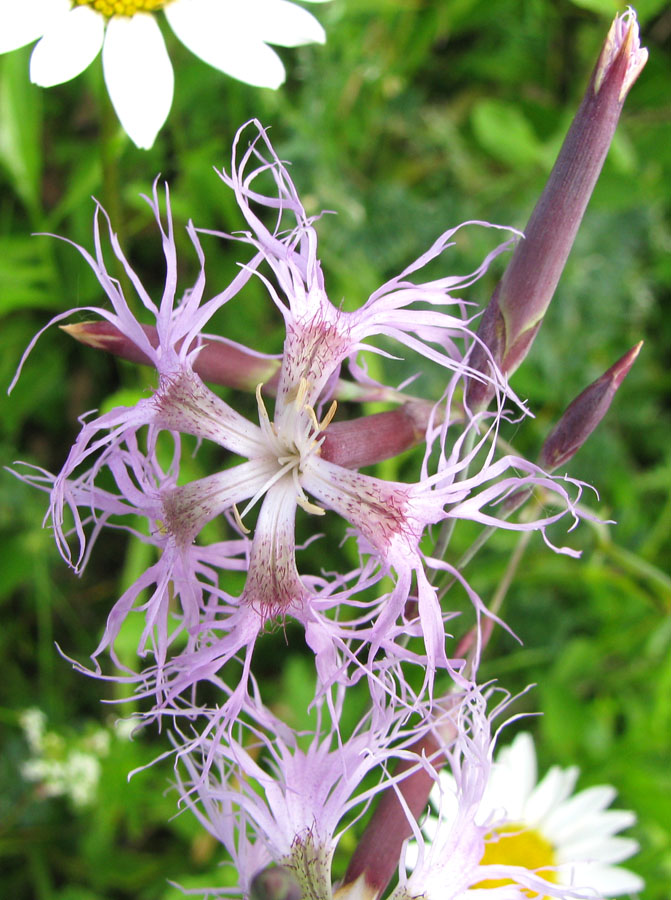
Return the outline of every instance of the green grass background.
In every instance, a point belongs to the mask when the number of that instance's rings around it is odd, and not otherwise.
[[[139,198],[159,172],[170,183],[185,287],[196,272],[183,224],[231,230],[242,225],[233,200],[211,169],[229,165],[231,140],[238,126],[253,115],[270,127],[278,154],[288,161],[308,211],[335,210],[317,225],[330,299],[354,305],[425,250],[439,233],[463,220],[481,218],[522,228],[544,183],[617,6],[608,0],[335,0],[313,8],[328,30],[327,46],[280,50],[288,69],[287,85],[276,93],[239,84],[197,61],[165,30],[177,77],[173,110],[152,151],[135,150],[109,116],[98,61],[76,81],[44,92],[28,83],[29,48],[0,58],[0,356],[1,384],[0,459],[7,465],[20,458],[57,471],[78,429],[78,415],[145,391],[150,373],[79,347],[55,327],[42,337],[10,399],[3,395],[28,339],[56,312],[102,300],[96,282],[73,250],[32,232],[54,232],[91,246],[92,194],[109,208],[128,254],[154,292],[162,286],[161,252],[147,208]],[[503,612],[525,645],[495,634],[480,672],[513,692],[537,684],[514,708],[544,713],[526,724],[536,733],[541,766],[579,764],[582,786],[612,782],[619,791],[618,806],[635,810],[641,851],[630,865],[646,879],[645,900],[668,900],[671,882],[670,445],[671,106],[669,99],[671,11],[663,0],[644,0],[637,8],[650,60],[627,102],[614,143],[542,331],[513,384],[537,416],[509,435],[519,450],[534,456],[557,416],[577,393],[641,338],[646,342],[608,417],[572,463],[570,473],[597,486],[593,509],[617,526],[581,527],[570,539],[584,554],[579,562],[551,554],[539,539],[531,542]],[[96,645],[111,603],[148,561],[118,534],[100,541],[84,577],[72,576],[41,526],[46,498],[4,473],[0,474],[0,651],[1,657],[0,894],[13,900],[167,900],[181,895],[167,880],[192,887],[218,883],[221,850],[187,814],[176,818],[169,763],[126,780],[126,772],[153,758],[164,746],[159,736],[112,742],[94,804],[81,811],[20,778],[17,771],[29,752],[17,716],[38,704],[66,745],[74,745],[92,722],[112,723],[119,713],[99,700],[119,698],[111,687],[76,675],[54,646],[83,661]],[[274,705],[297,725],[303,721],[311,669],[298,641],[278,642],[258,662]],[[230,337],[277,352],[282,332],[260,285],[252,282],[234,315],[222,315],[216,324]],[[501,533],[467,571],[484,598],[492,596],[515,544],[514,536]],[[235,271],[235,249],[206,240],[209,285],[226,285]],[[444,259],[443,272],[461,271],[492,246],[476,235]],[[476,285],[467,297],[485,304],[501,268]],[[344,838],[335,866],[340,876],[357,835]],[[412,457],[384,468],[387,476],[410,476]],[[208,469],[208,450],[191,462],[194,476]],[[465,528],[455,539],[457,551],[474,533]]]

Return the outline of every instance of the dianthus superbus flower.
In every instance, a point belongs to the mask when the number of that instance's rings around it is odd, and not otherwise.
[[[314,703],[314,729],[297,734],[257,701],[246,703],[241,718],[224,741],[208,736],[196,738],[178,751],[178,786],[182,801],[229,853],[246,897],[250,878],[261,866],[278,865],[284,866],[301,889],[300,896],[331,900],[335,877],[330,869],[338,842],[381,791],[394,788],[397,778],[393,773],[395,760],[405,760],[411,770],[432,769],[431,762],[411,750],[417,734],[427,730],[427,723],[400,706],[388,702],[382,687],[372,688],[370,709],[352,723],[352,712],[346,707],[348,689],[341,685]],[[453,698],[454,718],[462,703],[470,704],[478,689],[472,688],[465,699]],[[253,858],[256,869],[248,863]]]
[[[154,341],[132,312],[119,284],[105,268],[97,211],[94,256],[77,247],[95,273],[112,306],[92,308],[157,369],[158,386],[152,396],[86,421],[51,489],[50,518],[62,554],[78,569],[86,557],[86,518],[98,523],[123,514],[122,505],[147,518],[165,546],[150,583],[170,591],[177,558],[191,560],[178,569],[188,573],[203,529],[214,517],[225,517],[233,539],[245,542],[246,583],[241,593],[228,592],[224,575],[213,597],[179,592],[189,636],[188,647],[169,658],[170,635],[156,610],[168,601],[158,590],[144,606],[157,664],[141,685],[170,705],[200,680],[217,681],[223,665],[243,652],[245,685],[257,636],[269,620],[290,616],[302,624],[323,684],[350,677],[352,666],[372,670],[382,650],[388,666],[405,659],[425,666],[428,686],[438,668],[448,669],[457,680],[459,667],[446,651],[445,617],[427,569],[447,569],[460,580],[479,611],[480,599],[448,564],[427,554],[420,544],[428,526],[453,517],[518,529],[543,528],[563,515],[563,509],[534,523],[506,523],[497,518],[495,504],[520,487],[537,485],[555,492],[564,507],[573,508],[565,489],[535,465],[517,457],[495,458],[493,444],[498,418],[484,413],[469,419],[454,398],[469,369],[457,344],[467,347],[473,338],[462,304],[451,293],[473,283],[507,244],[497,247],[473,273],[418,283],[415,273],[449,247],[458,228],[445,232],[416,262],[372,294],[361,307],[349,313],[329,301],[318,259],[316,230],[300,203],[295,185],[256,121],[250,145],[244,148],[242,129],[235,140],[231,173],[221,177],[233,190],[250,230],[234,236],[239,245],[251,247],[251,256],[229,287],[205,300],[204,256],[194,227],[187,229],[202,265],[196,282],[180,301],[176,299],[177,263],[169,204],[166,225],[161,222],[157,187],[149,201],[160,229],[166,265],[166,286],[158,303],[149,295],[125,257],[110,226],[110,245],[155,324]],[[346,370],[352,385],[371,383],[358,359],[365,351],[389,354],[371,342],[376,336],[441,368],[447,385],[444,397],[427,403],[426,454],[416,482],[388,482],[352,469],[345,442],[333,447],[328,460],[320,452],[337,405],[331,399]],[[238,294],[253,276],[262,278],[285,323],[286,333],[272,412],[263,385],[256,386],[258,423],[248,420],[208,388],[193,368],[201,347],[218,339],[203,332],[209,319]],[[343,518],[358,541],[360,566],[341,573],[300,575],[296,562],[295,516],[307,514],[316,533],[328,510]],[[138,472],[154,472],[157,435],[165,430],[213,442],[244,461],[185,484],[178,484],[179,452],[168,478],[139,479]],[[103,644],[111,644],[121,615],[129,611],[129,596],[114,610]],[[69,507],[80,551],[72,557],[64,515]],[[423,655],[407,647],[407,635],[423,637]],[[372,601],[363,593],[389,576],[392,588],[379,587]],[[266,193],[256,184],[271,175],[276,193]],[[234,716],[245,693],[242,688],[225,715]],[[262,214],[274,210],[274,230],[263,225]],[[111,471],[119,496],[103,490]],[[339,613],[344,604],[356,609],[356,618]],[[227,557],[221,568],[234,567]]]

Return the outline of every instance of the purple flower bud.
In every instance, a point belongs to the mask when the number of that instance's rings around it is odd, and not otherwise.
[[[284,866],[273,866],[262,870],[252,879],[250,887],[250,900],[301,900],[302,893],[299,886],[288,868]]]
[[[395,774],[395,781],[405,770],[412,769],[411,773],[394,787],[387,788],[381,795],[378,805],[353,854],[341,888],[344,897],[357,881],[356,896],[371,899],[380,897],[397,871],[402,845],[412,834],[408,813],[418,820],[426,809],[430,793],[435,784],[435,773],[431,767],[417,769],[416,760],[410,757],[399,762]],[[432,759],[432,766],[440,767],[442,760],[439,742],[431,733],[413,744],[410,750],[418,758]]]
[[[423,442],[434,405],[416,401],[406,403],[394,410],[356,418],[350,420],[331,423],[324,435],[321,451],[322,458],[348,468],[356,469],[393,457]]]
[[[193,371],[205,381],[243,390],[254,391],[257,385],[262,382],[268,394],[274,392],[280,365],[279,360],[262,354],[220,337],[201,335],[201,347],[193,361]],[[151,366],[155,363],[139,346],[118,328],[106,321],[90,321],[60,327],[74,339],[90,347],[102,350],[132,362]],[[142,325],[143,330],[152,347],[156,348],[160,345],[156,326]],[[179,341],[175,346],[178,351],[183,343]]]
[[[565,139],[548,181],[501,281],[497,286],[482,319],[478,335],[484,346],[475,344],[469,363],[477,370],[487,373],[491,365],[489,353],[504,374],[511,375],[524,359],[542,322],[555,290],[610,145],[627,93],[647,61],[647,50],[640,47],[638,26],[633,9],[614,20],[581,104]],[[479,408],[487,405],[493,394],[489,383],[470,379],[466,399],[471,407]]]
[[[550,471],[562,465],[574,456],[595,429],[608,410],[616,392],[631,368],[641,348],[643,342],[639,342],[599,378],[584,390],[567,408],[554,428],[548,436],[542,448],[539,460],[540,465]]]

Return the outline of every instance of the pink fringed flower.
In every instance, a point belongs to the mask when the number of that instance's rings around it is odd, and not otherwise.
[[[244,705],[241,719],[224,741],[210,735],[195,738],[179,751],[178,787],[182,803],[188,806],[207,830],[226,848],[234,865],[243,893],[247,895],[250,877],[262,867],[275,864],[286,867],[300,889],[300,896],[332,898],[331,858],[342,836],[366,810],[372,799],[395,783],[394,764],[399,759],[408,759],[417,768],[431,765],[410,750],[418,731],[428,729],[425,721],[408,723],[408,711],[390,702],[381,688],[371,690],[371,707],[356,723],[349,737],[340,733],[346,709],[351,729],[351,711],[346,708],[347,689],[341,684],[315,702],[312,719],[314,730],[297,734],[254,698]]]
[[[95,534],[110,517],[144,515],[160,558],[114,606],[100,649],[112,645],[123,618],[134,606],[144,610],[147,623],[139,652],[151,649],[156,663],[138,677],[140,693],[156,693],[159,710],[174,709],[187,691],[204,678],[221,686],[221,668],[242,653],[243,676],[221,715],[230,723],[243,702],[256,638],[269,620],[290,616],[302,623],[323,686],[406,661],[424,666],[429,687],[438,668],[448,669],[460,681],[459,667],[445,651],[444,614],[426,568],[446,569],[461,580],[479,611],[480,599],[447,563],[424,554],[420,544],[427,527],[455,517],[520,529],[543,528],[564,514],[560,512],[530,524],[507,524],[491,506],[522,487],[539,485],[557,493],[564,507],[573,508],[565,490],[534,465],[517,457],[494,458],[494,436],[499,416],[453,414],[454,397],[466,375],[476,376],[457,347],[460,339],[466,353],[473,339],[462,303],[450,293],[473,284],[508,244],[501,244],[473,273],[416,283],[415,274],[449,247],[457,228],[446,232],[413,264],[374,293],[359,309],[348,313],[328,300],[317,254],[317,236],[289,176],[257,121],[252,142],[242,150],[243,128],[235,139],[231,172],[220,176],[233,191],[250,230],[230,237],[254,250],[229,287],[205,300],[204,255],[192,224],[187,230],[200,260],[200,276],[179,302],[176,298],[177,261],[168,196],[166,226],[161,221],[157,188],[149,202],[159,225],[166,265],[165,289],[158,304],[150,297],[126,259],[104,211],[96,211],[94,256],[77,246],[102,285],[112,307],[93,307],[133,353],[156,367],[159,385],[151,397],[87,420],[51,490],[50,518],[62,556],[78,570],[86,560],[86,522],[93,522]],[[426,454],[417,482],[388,482],[350,469],[346,445],[328,460],[320,453],[335,411],[334,393],[351,396],[371,383],[357,359],[364,351],[390,355],[369,341],[379,335],[443,369],[447,386],[444,397],[426,404]],[[196,371],[199,354],[223,339],[203,333],[209,318],[235,297],[253,275],[261,278],[287,326],[272,415],[262,383],[256,387],[258,422],[249,421],[207,387]],[[317,525],[329,510],[346,520],[359,545],[361,566],[344,574],[300,575],[296,562],[295,518],[306,513]],[[198,480],[177,485],[180,455],[179,432],[210,441],[244,461]],[[99,215],[107,220],[111,246],[142,303],[155,320],[154,340],[132,312],[119,284],[104,267]],[[201,545],[203,526],[219,515],[228,520],[232,538],[220,554]],[[167,476],[157,470],[156,440],[163,430],[174,434],[175,454]],[[247,569],[246,583],[239,596],[227,590],[224,570],[241,566]],[[64,520],[66,507],[71,511],[80,550],[73,557]],[[175,591],[181,606],[176,633],[166,610]],[[257,179],[271,175],[277,192],[271,195],[257,190]],[[363,592],[390,576],[393,586],[365,599]],[[424,655],[407,648],[407,635],[423,637]],[[182,630],[188,635],[186,646],[173,651],[174,636]],[[259,214],[274,210],[275,228],[267,229]],[[403,399],[401,392],[378,385],[380,395]],[[258,504],[258,516],[251,535],[245,521]],[[357,609],[356,617],[339,614],[345,603]],[[354,381],[340,379],[345,363]],[[118,493],[107,490],[110,472]],[[273,280],[258,269],[265,262]]]

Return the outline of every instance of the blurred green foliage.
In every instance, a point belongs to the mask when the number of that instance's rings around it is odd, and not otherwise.
[[[330,298],[355,306],[426,249],[440,232],[467,218],[523,226],[545,180],[617,6],[610,0],[337,0],[316,9],[328,32],[328,44],[283,52],[290,78],[276,94],[233,82],[196,60],[165,31],[177,75],[174,108],[152,151],[137,151],[115,127],[102,145],[108,115],[98,60],[82,78],[45,92],[28,83],[29,48],[0,58],[0,369],[6,386],[30,337],[60,310],[101,302],[98,285],[72,247],[30,232],[54,232],[91,247],[92,193],[109,209],[128,255],[153,291],[163,287],[160,248],[148,209],[139,198],[159,171],[170,184],[185,288],[197,269],[183,226],[190,217],[200,226],[230,231],[243,224],[231,196],[211,168],[227,166],[236,127],[254,115],[270,127],[278,154],[289,161],[308,211],[334,210],[317,225]],[[533,457],[554,420],[575,395],[640,338],[647,343],[607,418],[571,465],[571,474],[596,485],[600,496],[589,501],[603,519],[616,519],[617,526],[581,527],[569,540],[584,551],[580,562],[551,554],[540,540],[532,542],[504,609],[505,618],[524,641],[522,647],[502,631],[494,636],[481,672],[514,692],[536,682],[515,709],[544,712],[534,721],[542,764],[581,765],[584,785],[608,781],[618,787],[619,806],[636,810],[641,851],[630,865],[646,879],[645,900],[667,900],[671,873],[671,641],[669,572],[671,521],[670,382],[668,349],[671,344],[669,186],[671,182],[670,11],[664,0],[645,0],[637,6],[650,61],[631,93],[611,152],[539,339],[513,385],[537,416],[506,436]],[[116,741],[104,759],[97,804],[77,811],[62,798],[49,798],[17,774],[29,751],[17,717],[25,708],[40,705],[55,730],[70,734],[111,715],[98,699],[124,700],[115,687],[77,675],[55,649],[84,662],[98,641],[110,604],[143,565],[142,550],[114,533],[98,545],[85,575],[73,578],[41,525],[47,499],[4,472],[0,484],[0,589],[3,753],[0,764],[0,864],[3,896],[18,900],[172,900],[181,894],[168,880],[193,888],[218,882],[219,848],[188,814],[176,816],[168,763],[126,778],[127,771],[144,765],[165,749],[160,736],[141,735],[133,742]],[[77,415],[146,389],[151,374],[86,350],[52,327],[41,337],[10,399],[2,398],[0,457],[58,470],[78,429]],[[298,633],[289,629],[259,661],[273,704],[297,724],[302,723],[310,676]],[[223,312],[216,323],[228,337],[277,353],[282,329],[259,283],[252,282],[233,316]],[[485,600],[493,594],[515,543],[514,535],[498,534],[467,571]],[[205,238],[209,285],[225,285],[236,271],[236,248]],[[459,271],[479,260],[491,236],[472,233],[441,261],[442,271]],[[500,266],[467,297],[486,304]],[[412,459],[385,464],[384,475],[409,476]],[[207,449],[191,462],[196,474],[209,463]],[[457,552],[474,534],[466,529],[455,537]],[[356,838],[343,840],[342,860]],[[112,715],[132,710],[126,701]]]

